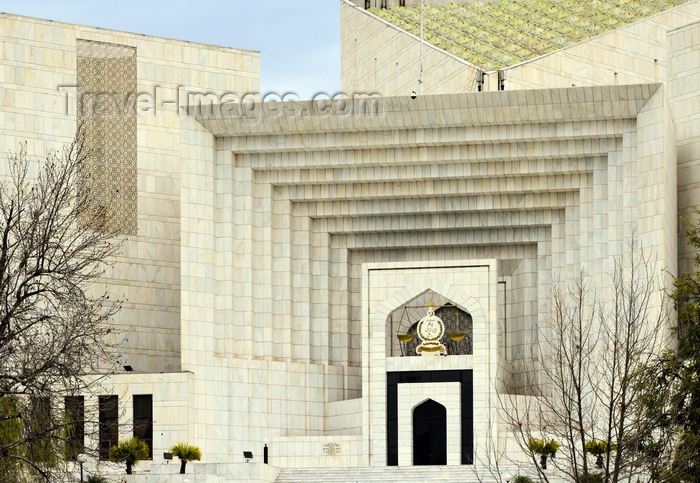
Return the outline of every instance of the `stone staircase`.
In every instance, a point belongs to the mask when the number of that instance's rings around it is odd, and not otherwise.
[[[282,469],[274,483],[404,483],[432,483],[436,482],[453,483],[468,483],[487,482],[492,483],[498,481],[489,475],[477,477],[470,466],[426,466],[424,467],[388,467],[366,468],[310,468]]]

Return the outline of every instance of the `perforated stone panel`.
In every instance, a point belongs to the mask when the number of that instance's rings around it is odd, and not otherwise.
[[[126,46],[85,40],[77,40],[77,116],[78,126],[84,129],[85,146],[90,150],[89,161],[82,174],[83,188],[91,191],[96,204],[108,207],[108,214],[123,234],[137,234],[137,122],[136,103],[137,87],[136,48]]]

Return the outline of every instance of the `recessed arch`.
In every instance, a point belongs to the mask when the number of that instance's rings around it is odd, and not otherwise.
[[[419,356],[418,346],[422,343],[417,328],[420,320],[426,315],[428,310],[433,310],[435,315],[443,322],[444,332],[439,341],[445,348],[445,355],[473,355],[473,319],[471,315],[440,295],[430,291],[427,292],[434,295],[427,304],[424,298],[422,303],[413,301],[393,311],[386,323],[387,337],[387,356]],[[433,302],[440,299],[442,302]]]
[[[485,314],[477,300],[460,290],[441,280],[433,278],[418,278],[410,285],[398,290],[380,304],[372,319],[374,327],[385,326],[387,356],[396,356],[401,355],[401,347],[396,338],[396,327],[391,327],[390,317],[392,313],[424,295],[432,292],[454,306],[460,311],[468,315],[470,319],[467,323],[470,327],[472,335],[478,323],[485,323]]]
[[[392,311],[415,298],[417,296],[429,290],[441,294],[463,310],[471,314],[475,321],[484,321],[485,317],[483,309],[477,300],[459,289],[452,286],[444,281],[433,278],[421,278],[402,289],[398,290],[381,303],[374,314],[373,320],[384,322]]]

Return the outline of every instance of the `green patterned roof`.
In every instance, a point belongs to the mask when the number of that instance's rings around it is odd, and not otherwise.
[[[470,4],[450,3],[444,6],[424,5],[424,35],[425,41],[458,57],[486,71],[490,71],[514,65],[566,47],[688,2],[690,0],[500,0],[496,2],[474,2]],[[420,36],[420,8],[396,7],[391,9],[372,8],[368,11],[414,35]]]

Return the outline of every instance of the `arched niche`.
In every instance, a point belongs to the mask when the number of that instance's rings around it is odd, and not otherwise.
[[[416,332],[418,323],[426,314],[428,309],[434,310],[436,316],[442,319],[445,330],[440,342],[446,349],[446,355],[473,355],[473,317],[468,311],[458,305],[447,297],[431,289],[427,289],[394,309],[389,314],[386,321],[387,339],[387,356],[391,357],[402,356],[416,356],[420,354],[415,350],[421,342]]]

